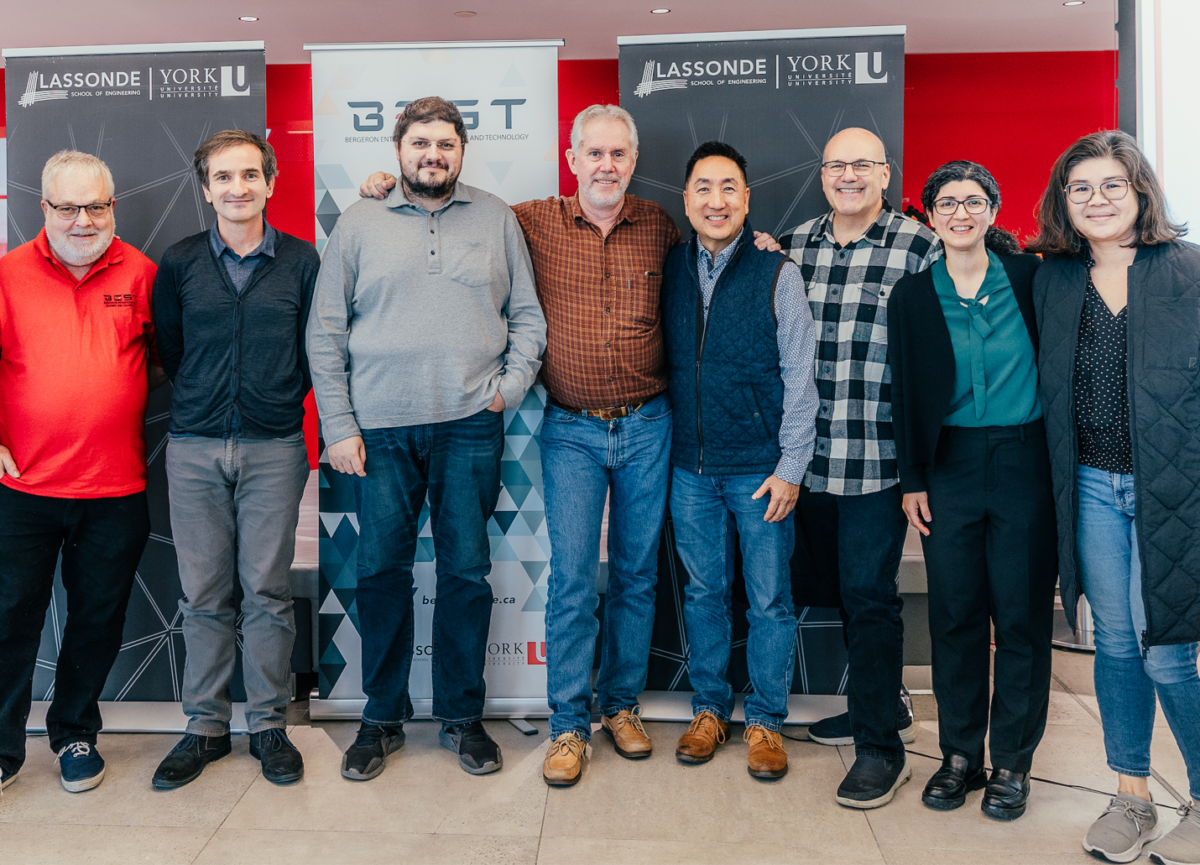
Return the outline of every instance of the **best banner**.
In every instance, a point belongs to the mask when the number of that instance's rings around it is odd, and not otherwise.
[[[557,41],[520,43],[311,46],[314,122],[316,244],[322,251],[341,213],[359,200],[358,185],[376,170],[399,174],[392,135],[398,113],[412,100],[436,94],[455,103],[462,113],[468,137],[460,181],[498,195],[510,204],[558,194]],[[487,715],[547,715],[544,620],[550,552],[543,506],[538,432],[545,400],[544,390],[535,386],[520,406],[504,411],[505,438],[499,503],[489,526],[493,568],[488,579],[494,595],[486,666]],[[324,453],[321,458],[320,521],[319,698],[310,702],[312,717],[358,717],[363,707],[361,648],[356,600],[358,526],[351,478],[332,470]],[[435,551],[427,504],[420,515],[414,576],[414,653],[410,689],[417,717],[429,717],[432,710],[432,618],[436,603]]]

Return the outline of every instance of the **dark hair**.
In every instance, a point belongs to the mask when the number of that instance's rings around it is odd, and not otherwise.
[[[742,175],[743,182],[747,181],[746,169],[747,165],[746,159],[733,147],[721,141],[709,141],[700,145],[694,152],[687,163],[685,171],[685,188],[690,179],[696,164],[703,159],[714,156],[724,157],[734,162]]]
[[[927,180],[921,196],[921,201],[926,214],[931,214],[939,194],[946,185],[953,182],[972,181],[978,184],[990,202],[992,211],[998,210],[1001,203],[999,186],[992,174],[983,165],[965,160],[958,160],[944,163],[932,173]],[[1017,255],[1021,250],[1018,240],[1012,233],[993,225],[988,228],[984,240],[986,248],[1000,255]]]
[[[193,163],[199,179],[206,189],[209,185],[208,171],[210,158],[217,153],[233,147],[249,144],[258,148],[262,158],[262,170],[265,181],[269,183],[277,174],[277,161],[273,146],[255,133],[234,129],[216,132],[202,143],[195,153]]]
[[[394,127],[393,140],[398,145],[408,128],[413,124],[440,121],[451,123],[463,146],[468,142],[465,124],[458,109],[452,102],[436,96],[430,96],[421,98],[409,103],[400,114]]]
[[[1175,240],[1186,234],[1187,226],[1170,220],[1164,194],[1155,172],[1131,136],[1119,130],[1106,130],[1081,137],[1059,156],[1052,169],[1047,187],[1039,202],[1037,215],[1038,233],[1027,245],[1028,250],[1045,254],[1076,255],[1086,246],[1086,240],[1076,230],[1070,218],[1065,190],[1071,171],[1082,162],[1092,159],[1114,159],[1123,167],[1138,198],[1138,215],[1134,226],[1135,236],[1132,246],[1150,246]]]

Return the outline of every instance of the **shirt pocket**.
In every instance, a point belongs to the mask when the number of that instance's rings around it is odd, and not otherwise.
[[[628,320],[635,325],[645,328],[652,328],[657,325],[660,319],[660,302],[663,276],[660,269],[638,271],[625,277],[620,286],[624,296],[623,305],[628,312]]]
[[[466,241],[457,241],[449,244],[449,265],[448,272],[452,280],[463,285],[476,288],[490,285],[492,281],[492,253],[489,245],[480,242]]]
[[[1144,303],[1144,322],[1140,329],[1143,341],[1143,364],[1146,369],[1182,370],[1194,374],[1200,369],[1200,298],[1194,297],[1174,298],[1148,296]]]

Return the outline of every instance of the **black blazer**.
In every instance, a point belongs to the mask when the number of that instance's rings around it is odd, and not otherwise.
[[[892,418],[900,484],[904,494],[926,491],[926,467],[932,463],[943,421],[952,400],[956,371],[952,343],[930,269],[906,275],[897,282],[888,303],[888,360],[891,371]],[[1032,293],[1033,277],[1042,261],[1035,255],[1020,254],[1011,256],[1000,256],[1028,331],[1036,356],[1039,344]]]

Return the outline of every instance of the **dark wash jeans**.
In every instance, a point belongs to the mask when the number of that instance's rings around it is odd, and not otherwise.
[[[849,657],[848,706],[857,756],[874,756],[895,761],[904,760],[904,749],[896,727],[897,707],[902,681],[903,627],[897,581],[907,523],[901,508],[902,495],[898,483],[884,490],[859,496],[813,493],[802,487],[795,512],[797,548],[792,564],[798,588],[796,606],[841,606]]]
[[[357,551],[357,601],[362,643],[363,690],[368,700],[361,719],[370,724],[395,727],[413,717],[409,683],[413,652],[413,569],[419,518],[427,492],[436,559],[437,584],[432,639],[433,718],[456,725],[482,719],[485,691],[484,670],[493,596],[488,580],[491,564],[487,524],[498,502],[503,438],[503,413],[485,410],[466,418],[441,423],[361,431],[366,449],[366,477],[353,476],[360,533]]]
[[[94,744],[103,723],[97,703],[121,645],[126,610],[138,564],[151,531],[145,493],[113,498],[71,499],[37,496],[0,485],[0,763],[6,776],[17,772],[25,760],[26,726],[31,705],[33,673],[60,550],[68,613],[56,667],[54,695],[47,717],[49,745],[55,751],[76,740]]]

